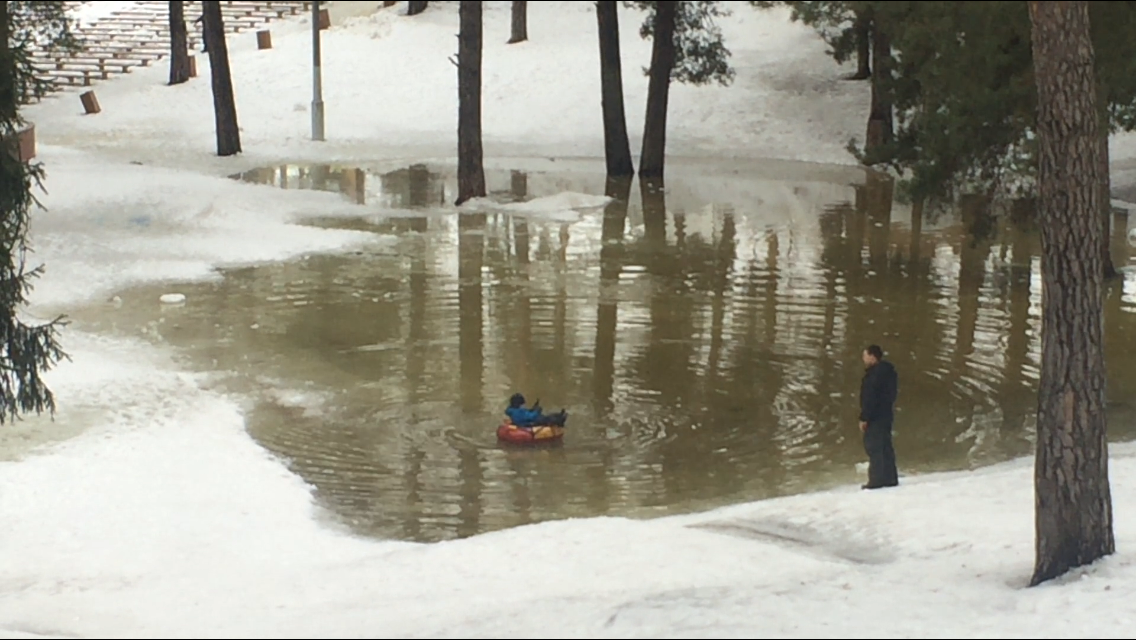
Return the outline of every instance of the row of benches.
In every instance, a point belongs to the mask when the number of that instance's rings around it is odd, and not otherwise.
[[[170,50],[168,2],[156,1],[138,1],[131,8],[115,12],[90,24],[78,24],[73,31],[81,44],[78,50],[72,53],[44,50],[32,52],[32,61],[56,91],[75,86],[89,86],[95,82],[128,72],[135,67],[144,67],[167,56]],[[307,1],[230,1],[220,3],[227,33],[240,33],[311,8]],[[189,24],[188,45],[191,49],[200,45],[200,25],[193,25],[200,12],[200,2],[185,2],[185,16]],[[67,3],[75,7],[86,3]]]

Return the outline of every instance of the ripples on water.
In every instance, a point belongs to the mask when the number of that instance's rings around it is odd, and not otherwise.
[[[141,329],[187,351],[201,367],[227,373],[226,387],[258,398],[247,424],[251,434],[315,487],[320,502],[362,534],[432,541],[552,518],[606,514],[647,515],[691,509],[857,481],[863,455],[856,426],[860,350],[869,343],[882,343],[902,375],[895,447],[905,472],[968,467],[1030,452],[1039,358],[1038,240],[1034,233],[1000,221],[990,237],[976,239],[966,231],[984,212],[974,207],[932,216],[892,202],[889,184],[802,178],[796,183],[741,176],[674,179],[667,193],[616,188],[588,174],[491,174],[500,198],[523,199],[568,189],[598,193],[614,188],[619,200],[568,225],[494,214],[458,216],[429,208],[452,199],[453,179],[418,166],[382,175],[333,168],[264,170],[244,178],[291,187],[340,190],[369,207],[403,209],[402,216],[370,215],[318,224],[370,230],[393,240],[366,251],[228,271],[220,282],[186,286],[187,306],[159,310],[153,287],[122,293],[123,308],[83,310],[74,316],[97,327],[135,333]],[[571,413],[567,441],[558,447],[536,450],[502,449],[492,436],[506,397],[515,390]],[[1125,353],[1136,337],[1136,275],[1111,289],[1106,307],[1108,353]],[[1131,436],[1133,411],[1123,402],[1136,386],[1136,367],[1115,357],[1109,361],[1114,436]],[[1123,265],[1129,257],[1122,239],[1113,255]]]

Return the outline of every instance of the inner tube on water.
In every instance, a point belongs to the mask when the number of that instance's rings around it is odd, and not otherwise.
[[[562,440],[565,431],[565,427],[548,425],[529,427],[518,427],[507,420],[497,428],[498,440],[512,444],[523,445],[542,444]]]

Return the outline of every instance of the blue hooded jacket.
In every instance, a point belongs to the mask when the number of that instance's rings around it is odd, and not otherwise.
[[[523,407],[510,407],[505,410],[505,413],[509,418],[513,424],[519,427],[523,427],[532,426],[542,415],[541,409],[527,409]]]

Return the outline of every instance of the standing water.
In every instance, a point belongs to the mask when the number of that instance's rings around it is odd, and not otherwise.
[[[601,209],[520,214],[507,206],[458,215],[453,208],[454,176],[423,165],[386,173],[327,166],[269,168],[238,177],[279,187],[336,190],[360,204],[359,218],[313,220],[312,224],[368,230],[386,239],[368,250],[224,271],[220,281],[179,286],[184,305],[159,305],[164,288],[146,287],[121,292],[121,308],[87,308],[71,315],[89,329],[144,335],[180,349],[195,368],[216,372],[219,386],[252,398],[247,423],[250,434],[314,487],[317,501],[354,530],[368,535],[430,542],[554,518],[672,513],[862,481],[863,453],[856,421],[861,349],[879,342],[901,373],[895,443],[902,473],[968,468],[1031,453],[1039,357],[1039,240],[1022,210],[995,218],[979,200],[950,211],[927,211],[893,202],[891,183],[836,169],[767,177],[698,170],[672,173],[665,191],[649,185],[614,184],[586,173],[499,172],[489,176],[496,201],[520,201],[570,190],[615,196]],[[563,446],[530,450],[499,447],[493,432],[513,391],[571,414]],[[1109,286],[1106,308],[1108,354],[1131,353],[1136,339],[1136,275]],[[1136,413],[1119,400],[1136,397],[1136,362],[1120,355],[1109,358],[1111,432],[1114,438],[1132,438]],[[1125,217],[1115,228],[1114,256],[1120,266],[1129,262]]]

